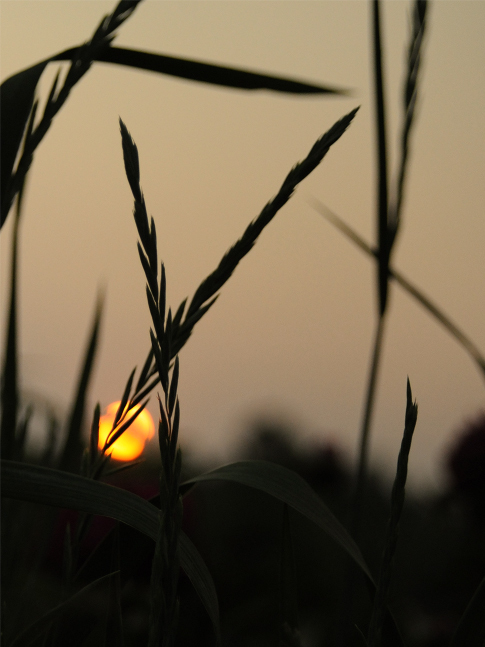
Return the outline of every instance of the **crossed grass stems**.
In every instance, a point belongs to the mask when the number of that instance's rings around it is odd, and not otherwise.
[[[357,109],[341,119],[315,144],[306,158],[291,170],[278,192],[225,255],[214,272],[201,283],[188,306],[184,299],[173,316],[170,308],[166,310],[166,277],[163,263],[158,264],[156,231],[153,218],[149,221],[140,182],[138,151],[125,125],[120,121],[125,170],[134,200],[133,213],[139,237],[138,250],[147,281],[146,293],[153,326],[150,331],[151,347],[135,385],[135,368],[129,377],[110,433],[102,449],[98,449],[100,407],[96,406],[92,422],[89,445],[82,454],[81,475],[96,480],[109,473],[109,449],[131,424],[147,404],[150,392],[160,383],[163,393],[159,401],[160,420],[158,433],[162,467],[160,475],[160,512],[152,570],[149,645],[174,645],[179,610],[177,583],[180,564],[180,532],[183,506],[180,485],[181,457],[178,441],[180,409],[177,393],[179,374],[178,353],[188,340],[194,327],[214,303],[221,288],[279,210],[288,201],[298,184],[316,167],[354,119]],[[372,250],[340,218],[328,210],[322,214],[377,261],[378,315],[372,365],[360,438],[360,450],[353,509],[350,525],[354,536],[358,537],[367,462],[367,450],[388,302],[388,281],[393,278],[412,294],[456,337],[485,374],[485,362],[476,348],[442,312],[390,266],[391,253],[398,233],[402,208],[409,147],[409,137],[414,121],[422,47],[426,21],[427,3],[423,0],[417,0],[414,9],[404,96],[404,120],[401,143],[401,160],[393,198],[389,200],[385,121],[385,109],[380,28],[379,1],[372,2],[378,157],[377,249]],[[33,158],[33,153],[74,85],[89,68],[97,53],[111,41],[113,32],[136,8],[138,1],[120,3],[111,16],[104,19],[89,44],[78,52],[61,87],[57,75],[39,125],[34,127],[38,103],[34,103],[27,125],[22,156],[2,198],[2,214],[4,219],[18,193],[14,238],[15,250],[25,177]],[[366,643],[371,646],[380,645],[388,613],[386,605],[393,557],[397,541],[399,520],[403,505],[409,451],[417,416],[417,405],[413,403],[410,385],[408,380],[405,429],[392,496],[391,514],[383,558]],[[66,537],[67,570],[72,574],[75,569],[77,548],[89,525],[90,515],[85,514],[80,517],[73,540],[68,526]],[[80,424],[79,415],[74,414],[60,463],[62,469],[72,469]],[[102,304],[99,300],[80,385],[86,386],[96,346]],[[284,621],[286,640],[298,644],[297,620]],[[29,413],[20,421],[16,447],[21,449],[27,430]],[[78,409],[83,409],[84,401],[80,398]]]

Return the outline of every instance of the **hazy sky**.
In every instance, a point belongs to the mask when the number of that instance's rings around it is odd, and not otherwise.
[[[149,319],[132,215],[132,199],[123,169],[118,120],[121,115],[138,144],[146,203],[157,224],[159,254],[166,263],[169,301],[174,308],[197,287],[279,187],[288,171],[335,121],[358,104],[362,107],[351,127],[265,231],[181,353],[182,444],[226,460],[237,447],[250,422],[264,414],[295,426],[302,440],[335,441],[351,453],[357,446],[376,312],[374,265],[308,205],[307,198],[315,195],[359,231],[370,242],[374,242],[374,156],[369,44],[369,4],[363,1],[181,2],[146,0],[120,30],[115,44],[352,88],[352,98],[309,98],[223,89],[97,63],[76,87],[37,152],[29,182],[21,237],[21,368],[23,389],[65,408],[73,392],[99,286],[105,286],[107,297],[101,346],[90,398],[104,407],[120,397],[132,367],[143,363],[149,346]],[[414,131],[408,189],[394,264],[442,307],[485,353],[485,218],[485,125],[485,2],[436,0],[430,7],[417,126]],[[407,375],[420,408],[409,472],[415,483],[436,483],[444,452],[462,423],[485,407],[484,380],[462,348],[409,297],[393,287],[372,438],[372,461],[394,466],[403,429]],[[47,56],[85,41],[115,2],[1,1],[1,80]],[[411,3],[389,0],[383,6],[390,151],[396,152],[401,118],[400,98]],[[1,232],[2,344],[12,219]],[[52,79],[54,64],[44,76]]]

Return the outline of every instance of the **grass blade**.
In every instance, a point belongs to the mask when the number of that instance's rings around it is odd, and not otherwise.
[[[369,569],[358,547],[345,529],[310,486],[298,475],[285,467],[266,461],[253,460],[233,463],[187,480],[181,486],[182,491],[188,492],[193,485],[205,481],[219,480],[236,482],[262,491],[285,503],[296,510],[318,526],[336,542],[352,559],[355,564],[359,567],[366,577],[371,593],[375,592],[376,587]],[[403,640],[391,614],[386,609],[386,635],[389,647],[403,647]]]
[[[169,75],[191,80],[225,87],[249,90],[270,90],[278,92],[294,94],[317,94],[348,95],[349,91],[330,86],[323,86],[275,76],[271,76],[254,72],[159,54],[124,48],[111,47],[97,55],[96,60]],[[76,54],[78,48],[72,48],[56,55],[50,60],[71,60]]]
[[[293,508],[313,522],[331,537],[348,553],[368,578],[372,580],[370,571],[358,547],[345,529],[310,486],[299,475],[284,467],[267,461],[253,460],[233,463],[195,477],[185,482],[184,486],[205,481],[219,480],[236,482],[263,491]]]
[[[82,435],[87,392],[92,373],[97,347],[104,301],[102,293],[98,298],[93,322],[91,332],[79,378],[74,400],[69,417],[67,435],[61,455],[60,464],[60,469],[72,472],[77,472],[80,467],[80,461],[83,449]]]
[[[128,525],[156,541],[159,522],[159,510],[149,502],[130,492],[107,484],[66,472],[10,461],[1,460],[1,493],[3,497],[43,504],[57,507],[74,509],[85,513],[110,517]],[[196,548],[187,536],[181,531],[179,537],[180,563],[195,589],[208,613],[213,625],[216,636],[220,637],[219,607],[214,583],[205,563]]]
[[[121,419],[122,421],[129,411],[125,410],[130,398],[132,384],[136,370],[136,366],[130,374],[130,375],[125,386],[125,388],[113,422],[113,430]]]

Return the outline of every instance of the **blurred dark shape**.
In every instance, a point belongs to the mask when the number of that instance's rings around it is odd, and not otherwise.
[[[431,495],[407,491],[391,584],[390,604],[408,647],[447,647],[456,626],[485,571],[484,526],[476,523],[477,501],[483,500],[485,472],[485,414],[480,415],[465,427],[449,454],[447,469],[453,477],[452,492]],[[183,529],[197,547],[214,579],[220,603],[223,647],[282,647],[278,642],[286,623],[281,614],[281,576],[285,511],[283,504],[258,490],[229,482],[206,482],[193,487],[184,498]],[[19,515],[14,544],[15,579],[1,584],[20,613],[10,624],[13,635],[32,617],[37,617],[58,603],[63,590],[62,559],[66,522],[75,530],[77,514],[25,504],[25,514]],[[305,647],[331,646],[338,620],[347,562],[345,554],[336,543],[305,518],[290,508],[288,514],[297,585],[295,594],[301,642]],[[352,481],[352,468],[344,451],[322,431],[316,439],[302,441],[299,430],[270,419],[259,419],[249,426],[236,460],[255,459],[275,462],[302,475],[342,524],[347,525]],[[119,525],[121,596],[125,647],[146,644],[153,542],[128,526]],[[371,470],[364,498],[361,550],[373,574],[379,570],[389,512],[391,484]],[[115,522],[95,516],[79,548],[78,565],[84,565],[71,590],[75,591],[111,571]],[[183,571],[179,580],[180,618],[176,647],[213,647],[214,635],[206,611]],[[79,633],[104,621],[109,598],[108,586],[63,617],[56,642],[47,635],[46,647],[98,645],[73,638],[73,628]],[[156,506],[160,461],[153,455],[144,463],[102,479],[151,500]],[[363,579],[355,583],[356,605],[351,620],[365,635],[372,602]],[[189,452],[183,454],[184,480],[214,467],[202,464]],[[356,629],[345,647],[359,647],[362,642]]]
[[[479,415],[467,422],[458,433],[457,440],[447,456],[447,468],[452,481],[453,491],[460,496],[476,524],[481,527],[485,527],[485,411],[482,411]]]
[[[343,453],[335,444],[329,441],[321,440],[308,442],[302,447],[297,447],[296,442],[297,435],[296,431],[268,420],[254,422],[246,447],[242,451],[244,458],[252,459],[267,460],[284,466],[297,472],[315,489],[324,488],[336,488],[343,487],[349,484],[349,471],[344,462]]]

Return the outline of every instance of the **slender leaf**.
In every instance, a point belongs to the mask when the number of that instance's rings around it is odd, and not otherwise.
[[[3,497],[33,502],[57,507],[74,509],[86,513],[110,517],[128,525],[156,541],[159,521],[159,511],[155,506],[135,494],[107,484],[69,473],[42,467],[2,460],[1,465],[1,493]],[[180,563],[195,589],[208,613],[213,625],[216,636],[220,639],[219,609],[216,590],[211,576],[202,558],[196,548],[187,536],[182,531],[179,536]]]
[[[200,482],[218,480],[235,482],[255,488],[268,494],[292,507],[312,521],[333,539],[352,559],[365,575],[372,596],[375,594],[376,586],[369,569],[358,547],[345,529],[314,491],[299,475],[282,466],[266,461],[253,460],[233,463],[190,479],[181,484],[181,492],[187,493],[193,485]],[[386,609],[385,626],[385,633],[388,643],[385,647],[403,647],[403,641],[394,619],[390,612]]]
[[[142,412],[148,403],[149,399],[148,398],[142,403],[141,403],[134,413],[128,418],[114,431],[114,427],[108,435],[107,439],[106,439],[104,448],[106,450],[114,444],[120,437],[131,425],[134,421]]]
[[[97,301],[93,323],[90,336],[78,382],[77,389],[69,417],[67,434],[61,455],[60,464],[60,469],[67,471],[75,472],[79,470],[81,457],[83,448],[82,435],[85,412],[85,408],[87,392],[92,373],[98,342],[99,332],[103,308],[104,298],[101,294]]]
[[[125,410],[130,399],[130,396],[132,384],[136,370],[136,366],[130,374],[128,379],[119,405],[116,412],[113,423],[113,429],[127,414],[129,412]]]
[[[290,506],[312,521],[331,537],[344,549],[372,582],[372,577],[369,569],[358,547],[342,525],[310,486],[296,473],[282,466],[267,461],[253,460],[233,463],[192,478],[183,483],[184,486],[204,481],[222,480],[236,482],[263,491]]]
[[[349,95],[348,90],[327,86],[312,84],[276,76],[271,76],[254,72],[159,54],[142,51],[116,47],[111,47],[97,55],[96,61],[106,62],[169,75],[200,82],[232,88],[251,90],[270,90],[278,92],[294,94],[328,94]],[[49,60],[71,60],[76,54],[78,48],[73,48],[64,51],[54,56]]]

